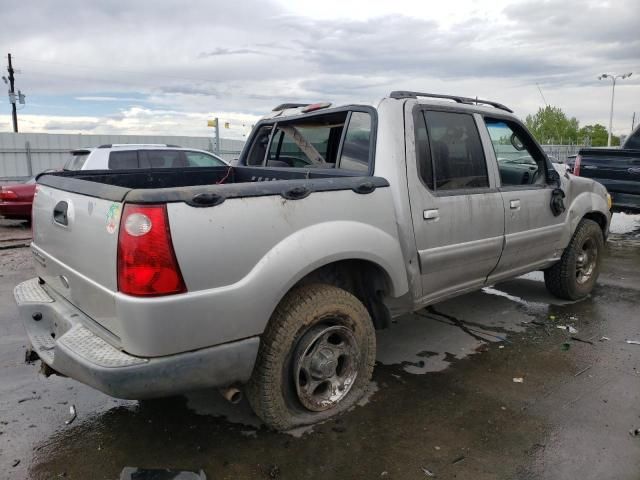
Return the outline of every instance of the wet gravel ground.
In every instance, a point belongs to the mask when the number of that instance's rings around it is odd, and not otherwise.
[[[378,333],[378,362],[369,393],[360,405],[336,420],[287,434],[267,431],[244,403],[234,406],[225,402],[216,391],[199,392],[180,397],[148,402],[117,401],[67,378],[39,375],[40,362],[25,363],[26,339],[12,299],[12,286],[33,276],[27,248],[0,249],[0,478],[19,479],[117,479],[124,466],[204,470],[210,479],[260,478],[295,479],[309,478],[468,479],[640,479],[640,437],[632,434],[640,425],[640,345],[628,344],[625,340],[640,340],[640,229],[612,235],[599,285],[589,298],[575,303],[558,301],[547,294],[539,274],[532,274],[402,317],[392,328]],[[71,404],[77,409],[77,418],[67,426]],[[558,326],[573,327],[575,334]]]

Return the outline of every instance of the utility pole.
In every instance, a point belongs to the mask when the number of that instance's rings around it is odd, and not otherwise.
[[[219,123],[219,119],[217,116],[215,119],[215,125],[216,145],[216,151],[215,153],[219,155],[220,153],[220,138]]]
[[[632,121],[631,131],[633,131],[633,130],[635,126],[635,124],[636,112],[633,112]]]
[[[15,133],[19,132],[18,131],[17,111],[16,106],[15,87],[14,82],[15,84],[14,70],[12,64],[12,58],[10,52],[8,55],[8,69],[9,77],[8,75],[10,89],[9,92],[10,99],[12,106],[12,110],[13,128]]]

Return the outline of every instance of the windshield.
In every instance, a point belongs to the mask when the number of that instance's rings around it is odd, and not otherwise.
[[[81,170],[87,159],[89,155],[89,152],[84,152],[80,153],[72,153],[71,156],[64,165],[63,170],[70,170],[74,171],[77,170]]]

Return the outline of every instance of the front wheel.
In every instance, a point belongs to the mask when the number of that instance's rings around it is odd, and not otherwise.
[[[343,412],[360,399],[369,384],[375,360],[375,333],[372,321],[366,308],[355,296],[344,290],[328,284],[312,284],[296,288],[288,293],[276,309],[262,338],[257,360],[252,376],[246,388],[247,397],[257,415],[269,426],[278,430],[284,430],[321,421]]]
[[[596,222],[584,218],[579,224],[569,244],[563,253],[560,261],[544,272],[545,283],[548,290],[557,297],[570,300],[576,300],[587,296],[592,290],[595,285],[599,272],[604,249],[604,240],[602,230]]]

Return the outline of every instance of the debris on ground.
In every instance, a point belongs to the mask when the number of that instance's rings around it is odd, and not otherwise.
[[[20,464],[21,460],[19,459],[15,459],[12,463],[12,467],[14,467],[14,468]]]
[[[465,460],[467,458],[463,455],[460,456],[454,459],[451,463],[454,465],[459,463]]]
[[[65,424],[68,425],[70,424],[76,419],[77,415],[76,409],[75,405],[71,405],[69,408],[69,412],[71,416],[68,420],[65,421]]]
[[[635,436],[640,436],[640,428],[637,428],[629,431],[630,435]]]
[[[610,339],[610,338],[606,336],[603,336],[598,340],[602,342],[603,341],[609,341]]]
[[[276,465],[274,464],[269,467],[268,472],[269,478],[273,479],[277,479],[279,477],[280,473],[280,468]]]
[[[554,315],[550,315],[549,318],[550,320],[555,321],[556,317]]]
[[[578,333],[577,329],[569,325],[565,326],[566,325],[558,325],[557,328],[560,329],[568,331],[571,335],[572,334]]]
[[[513,380],[514,383],[523,383],[524,381],[525,380],[521,377],[514,377]]]
[[[594,343],[590,340],[585,340],[575,336],[571,336],[570,339],[576,341],[576,342],[585,343],[590,345],[594,345]]]
[[[584,373],[593,367],[592,366],[592,365],[589,366],[579,371],[575,374],[574,373],[574,377],[576,377]]]
[[[431,471],[428,469],[424,467],[421,467],[423,472],[424,472],[426,476],[431,477],[435,477],[435,474]]]
[[[38,395],[34,395],[34,396],[22,398],[18,400],[18,403],[22,403],[27,401],[36,400],[40,400],[41,398],[42,397]]]
[[[198,472],[188,471],[182,471],[170,469],[148,469],[133,467],[125,467],[120,474],[120,480],[201,480],[206,480],[206,476],[202,469]]]
[[[570,343],[566,342],[564,342],[561,346],[561,350],[564,351],[568,351],[570,348]]]
[[[626,340],[626,342],[627,344],[640,345],[640,341],[636,340]]]
[[[442,448],[439,446],[434,446],[434,449],[438,451]]]

